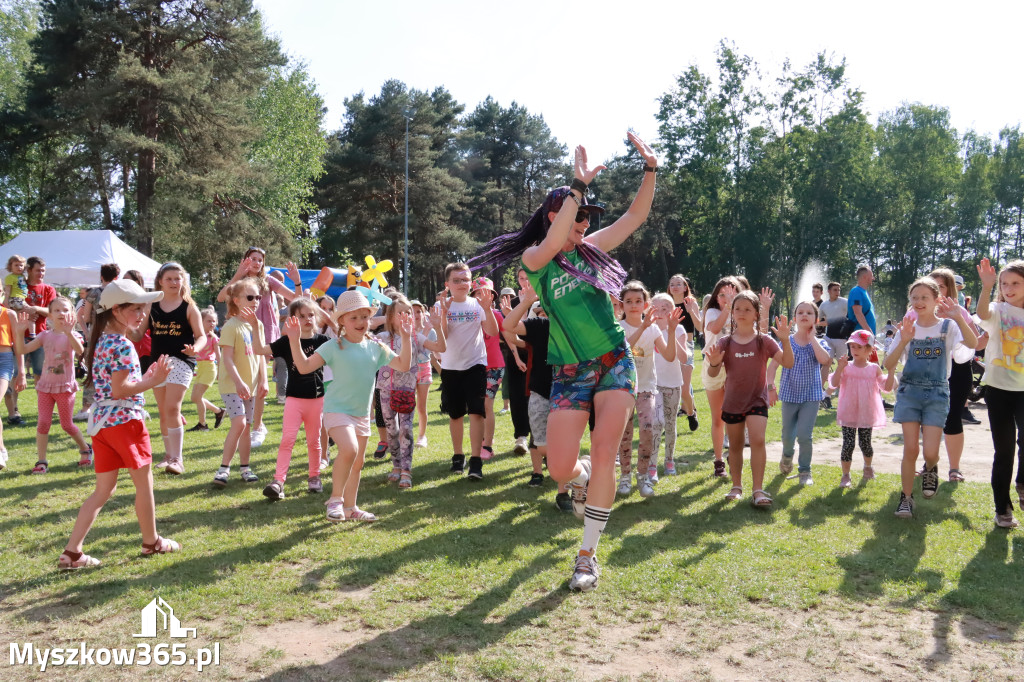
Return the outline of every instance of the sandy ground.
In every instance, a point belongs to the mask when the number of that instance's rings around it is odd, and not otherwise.
[[[978,425],[964,424],[964,448],[961,460],[960,469],[967,481],[987,483],[990,479],[993,454],[991,434],[984,405],[971,405],[972,412],[983,423]],[[885,428],[874,430],[872,440],[874,455],[873,465],[876,472],[899,474],[903,455],[902,426],[891,422]],[[842,438],[814,441],[812,464],[825,464],[839,467]],[[783,447],[780,441],[767,443],[767,454],[770,465],[779,462]],[[944,444],[940,451],[939,471],[942,480],[946,480],[949,468]],[[855,481],[863,466],[863,460],[858,446],[854,452],[852,470]],[[887,414],[891,421],[892,413],[890,409]]]

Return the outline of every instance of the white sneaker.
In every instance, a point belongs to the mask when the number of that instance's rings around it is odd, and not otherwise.
[[[83,409],[73,415],[73,422],[83,422],[88,421],[89,415],[88,410]]]
[[[578,519],[583,520],[585,515],[585,511],[588,487],[591,473],[591,462],[588,456],[579,460],[582,467],[587,477],[587,481],[581,485],[574,482],[569,482],[569,490],[572,501],[573,513]]]
[[[648,477],[652,484],[657,484],[658,480],[659,480],[657,466],[653,465],[648,468]]]
[[[515,455],[526,455],[529,451],[528,442],[529,444],[528,437],[522,436],[516,439],[513,451]]]
[[[799,485],[813,485],[814,483],[812,476],[810,472],[799,473]]]
[[[171,460],[169,454],[165,454],[165,455],[162,461],[155,465],[155,468],[159,469],[167,467]]]
[[[328,472],[330,468],[331,464],[329,459],[325,458],[326,459],[321,459],[319,468],[322,473]]]
[[[428,447],[428,441],[425,435],[418,439],[415,443],[415,447],[418,448],[424,449]]]
[[[179,458],[171,459],[166,466],[166,472],[175,475],[180,475],[184,473],[183,459]]]
[[[280,397],[277,397],[277,404],[280,405],[285,405],[286,403],[286,397],[282,396],[278,396]]]
[[[631,478],[628,474],[622,476],[620,478],[617,490],[617,494],[620,495],[625,496],[630,494],[632,490]]]
[[[599,569],[595,558],[586,554],[579,554],[574,561],[573,574],[568,585],[570,590],[584,592],[589,591],[595,588],[599,577]]]
[[[0,449],[0,471],[6,467],[8,460],[8,453],[6,449]]]
[[[268,433],[266,426],[261,424],[257,429],[253,429],[251,433],[251,447],[257,448],[262,446]]]
[[[653,482],[652,484],[649,476],[638,476],[637,486],[639,494],[644,498],[650,498],[655,494]]]

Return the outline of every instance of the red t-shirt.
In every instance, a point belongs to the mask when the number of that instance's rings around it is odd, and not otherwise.
[[[57,296],[55,288],[48,284],[44,283],[40,283],[35,285],[27,285],[28,293],[25,301],[29,305],[44,308],[48,308],[49,305]],[[47,318],[43,316],[38,316],[35,322],[35,329],[33,333],[37,335],[46,329]]]
[[[736,343],[729,335],[718,342],[719,347],[725,350],[723,362],[726,373],[722,411],[732,414],[744,414],[756,407],[768,407],[766,372],[768,361],[782,350],[779,344],[768,335],[760,334],[747,344]]]
[[[493,312],[499,328],[499,334],[492,336],[485,333],[484,337],[487,354],[487,369],[501,368],[505,368],[504,358],[500,348],[501,332],[501,326],[503,322],[503,316],[499,311],[495,310]]]

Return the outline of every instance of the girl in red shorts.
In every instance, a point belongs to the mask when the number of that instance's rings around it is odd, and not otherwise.
[[[156,530],[152,471],[152,453],[149,435],[143,422],[145,417],[143,393],[167,380],[171,368],[169,359],[162,355],[142,377],[138,356],[132,343],[125,335],[138,329],[146,319],[146,304],[161,300],[163,292],[147,293],[131,280],[116,280],[105,287],[97,307],[98,314],[92,332],[87,359],[90,377],[95,384],[96,400],[91,409],[88,433],[92,437],[97,486],[80,510],[72,533],[58,564],[60,571],[99,566],[100,561],[81,552],[83,543],[99,512],[116,488],[119,469],[128,469],[136,489],[136,512],[143,537],[142,555],[160,554],[178,551],[180,544],[159,536]]]
[[[793,368],[794,357],[790,341],[790,329],[786,316],[776,317],[776,326],[771,329],[782,341],[782,347],[771,337],[760,332],[760,319],[762,303],[753,291],[742,291],[733,299],[731,309],[731,334],[721,339],[704,352],[709,375],[715,378],[724,366],[726,374],[722,407],[722,420],[726,425],[729,442],[729,471],[733,486],[725,499],[736,500],[742,496],[742,475],[744,439],[744,427],[749,434],[751,470],[754,490],[751,501],[756,508],[771,508],[772,497],[762,489],[766,462],[765,434],[768,414],[766,367],[769,360],[773,360],[784,368]]]

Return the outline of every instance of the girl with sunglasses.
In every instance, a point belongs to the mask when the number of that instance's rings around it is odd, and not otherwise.
[[[289,303],[302,293],[301,277],[293,262],[287,263],[287,274],[295,290],[290,290],[285,284],[267,275],[265,260],[266,256],[265,250],[256,246],[250,246],[246,251],[233,277],[218,295],[217,300],[225,303],[228,299],[228,288],[246,278],[251,278],[257,287],[259,298],[254,306],[256,317],[261,323],[264,331],[264,346],[269,350],[269,344],[281,337],[278,307],[275,300],[275,295]],[[258,393],[254,396],[255,400],[254,412],[250,424],[252,432],[252,447],[260,447],[266,438],[267,430],[262,421],[265,393]]]
[[[165,355],[169,358],[171,370],[166,380],[152,389],[159,412],[160,427],[165,449],[165,457],[157,466],[170,474],[179,475],[184,472],[183,455],[184,422],[181,412],[183,398],[191,383],[196,363],[196,355],[206,347],[207,341],[199,309],[192,300],[186,272],[179,263],[169,262],[161,266],[155,278],[155,290],[164,292],[163,298],[151,307],[147,322],[152,341],[151,357]]]
[[[219,379],[220,393],[231,423],[223,449],[222,464],[214,478],[213,485],[223,488],[227,485],[231,462],[237,450],[240,457],[241,477],[244,482],[253,483],[259,480],[249,466],[252,443],[249,426],[254,418],[254,403],[258,394],[266,395],[268,388],[266,369],[266,356],[271,350],[265,345],[262,321],[256,318],[255,309],[260,299],[258,284],[253,278],[246,278],[228,287],[227,310],[228,319],[221,331],[220,346],[223,367]]]
[[[470,262],[474,268],[495,269],[521,258],[529,279],[550,319],[548,362],[554,367],[548,423],[548,464],[550,475],[558,482],[571,484],[573,512],[584,521],[582,546],[574,559],[569,589],[585,591],[595,588],[599,573],[596,558],[597,542],[607,523],[615,496],[615,454],[636,400],[636,367],[625,334],[615,317],[611,301],[624,285],[625,270],[607,253],[625,241],[647,218],[653,201],[657,158],[651,148],[630,131],[627,136],[645,163],[642,183],[631,205],[616,222],[588,236],[589,216],[604,209],[586,203],[587,186],[605,166],[589,167],[584,147],[576,147],[573,184],[553,190],[519,232],[503,235],[489,242],[484,253]],[[589,459],[579,457],[581,441],[593,407],[595,416]]]

